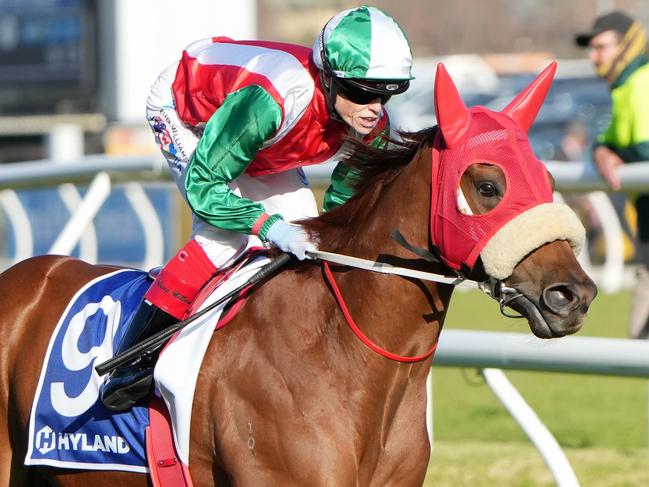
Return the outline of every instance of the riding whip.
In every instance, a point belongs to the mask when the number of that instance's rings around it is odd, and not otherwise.
[[[138,343],[119,354],[95,367],[96,371],[100,377],[129,362],[147,352],[152,353],[162,346],[177,332],[185,327],[192,322],[231,298],[237,295],[246,288],[253,286],[269,277],[291,260],[292,256],[286,253],[278,256],[262,268],[259,272],[252,276],[249,280],[220,298],[208,306],[185,319],[161,331]]]

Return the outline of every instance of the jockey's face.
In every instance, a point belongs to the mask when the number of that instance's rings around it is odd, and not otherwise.
[[[365,104],[358,104],[354,103],[339,93],[336,95],[335,108],[342,120],[359,134],[364,136],[369,134],[377,125],[383,113],[383,106],[381,102],[381,97],[377,95],[375,99]]]

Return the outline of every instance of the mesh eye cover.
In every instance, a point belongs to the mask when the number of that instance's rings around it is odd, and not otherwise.
[[[432,186],[437,190],[433,195],[431,218],[431,237],[447,264],[459,271],[463,264],[473,267],[482,249],[497,230],[514,217],[530,207],[553,201],[552,190],[545,166],[534,155],[525,132],[508,116],[480,107],[470,109],[471,123],[461,143],[451,149],[441,149],[437,177]],[[459,212],[457,205],[457,189],[462,175],[469,166],[476,163],[486,163],[499,166],[504,172],[507,184],[506,192],[498,206],[487,214],[479,215],[467,215]]]

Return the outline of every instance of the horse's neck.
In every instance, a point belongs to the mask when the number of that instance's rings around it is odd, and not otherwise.
[[[441,328],[450,295],[450,288],[429,283],[363,271],[340,273],[337,277],[343,295],[354,319],[373,341],[391,352],[401,355],[419,355],[429,348],[436,339]],[[351,255],[374,260],[383,255],[402,260],[398,265],[421,264],[421,260],[389,238],[390,232],[396,228],[415,246],[427,248],[428,241],[431,188],[431,158],[430,149],[423,149],[382,192],[369,217],[358,224],[360,229],[358,241],[350,243],[344,252]],[[352,345],[358,348],[359,342]]]
[[[353,222],[359,238],[349,243],[344,250],[351,255],[372,259],[381,254],[394,255],[405,258],[413,258],[412,254],[408,254],[391,240],[390,234],[393,229],[397,229],[412,243],[420,247],[428,247],[428,236],[431,183],[431,171],[430,150],[422,149],[392,182],[388,183],[372,207],[371,212],[360,221]]]

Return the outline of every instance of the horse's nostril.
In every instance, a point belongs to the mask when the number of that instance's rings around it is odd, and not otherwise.
[[[579,303],[578,295],[570,284],[561,283],[549,286],[543,291],[543,299],[546,305],[554,312],[558,314],[566,314],[574,309]]]

